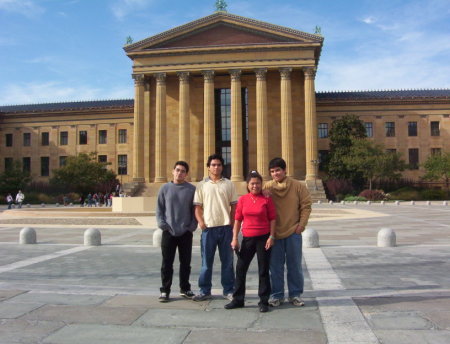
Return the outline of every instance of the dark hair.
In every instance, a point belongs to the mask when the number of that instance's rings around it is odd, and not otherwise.
[[[262,177],[256,170],[253,170],[249,172],[246,179],[247,187],[248,192],[250,192],[249,187],[248,189],[248,184],[252,178],[256,178],[260,180],[261,184],[263,182],[263,178]]]
[[[207,162],[206,166],[209,167],[211,163],[212,160],[220,160],[223,167],[224,165],[224,160],[220,154],[213,154],[209,156]]]
[[[189,171],[189,166],[187,162],[183,161],[177,161],[174,165],[173,169],[174,168],[175,169],[177,165],[181,165],[181,166],[185,167],[186,171],[187,174]]]
[[[279,167],[280,168],[283,170],[286,170],[286,163],[282,158],[276,157],[277,158],[273,158],[269,163],[269,170],[275,168]]]

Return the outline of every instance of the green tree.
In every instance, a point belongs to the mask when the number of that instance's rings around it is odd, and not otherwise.
[[[330,151],[327,163],[327,171],[331,177],[342,179],[347,179],[358,182],[362,177],[361,173],[353,169],[349,169],[346,165],[342,163],[343,159],[347,156],[349,150],[353,144],[355,139],[366,138],[366,132],[364,124],[356,115],[346,115],[341,118],[334,121],[330,130],[329,136],[330,142]]]
[[[19,190],[23,190],[27,184],[31,181],[31,178],[29,172],[23,170],[22,165],[19,161],[14,161],[11,166],[4,171],[0,176],[0,188],[2,195],[9,192],[14,193]]]
[[[375,180],[380,179],[398,179],[401,177],[401,173],[406,167],[406,163],[401,159],[401,155],[396,152],[386,152],[384,147],[366,139],[352,139],[353,143],[345,156],[342,157],[342,163],[347,169],[360,173],[369,185],[369,189],[372,190],[372,185]]]
[[[114,172],[106,168],[107,163],[98,162],[96,158],[96,153],[85,154],[84,152],[76,156],[71,156],[66,159],[66,164],[58,169],[53,170],[53,177],[49,180],[52,185],[64,187],[67,191],[73,191],[81,193],[86,193],[96,191],[99,189],[103,188],[102,192],[109,192],[112,185],[116,183],[116,176]]]
[[[426,180],[439,181],[443,181],[445,184],[448,198],[450,195],[450,152],[445,152],[441,154],[434,154],[429,156],[423,165],[426,171],[425,175],[422,178]]]

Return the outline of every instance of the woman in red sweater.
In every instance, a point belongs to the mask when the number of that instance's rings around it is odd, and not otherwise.
[[[276,212],[272,199],[262,194],[262,177],[257,171],[251,171],[247,178],[247,188],[249,193],[240,197],[236,209],[231,246],[238,254],[238,259],[236,267],[235,292],[233,294],[233,299],[230,303],[225,305],[225,309],[231,309],[244,307],[244,302],[246,283],[246,275],[250,264],[256,252],[258,262],[259,282],[259,287],[258,294],[260,299],[259,306],[260,312],[268,312],[268,301],[271,290],[269,274],[270,250],[274,243]],[[238,234],[242,226],[243,238],[240,250],[239,249]]]

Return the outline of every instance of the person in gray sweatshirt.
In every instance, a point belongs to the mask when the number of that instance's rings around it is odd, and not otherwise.
[[[159,302],[169,302],[173,275],[173,265],[177,248],[180,262],[179,276],[180,290],[180,296],[187,298],[194,297],[189,280],[191,269],[190,262],[191,264],[193,231],[197,228],[197,221],[194,214],[194,209],[193,200],[195,192],[195,186],[185,181],[189,171],[189,166],[187,162],[183,161],[177,161],[172,172],[173,176],[173,180],[160,188],[157,201],[156,215],[158,227],[163,230],[161,243],[162,259],[161,273],[162,285],[160,289],[160,293]]]

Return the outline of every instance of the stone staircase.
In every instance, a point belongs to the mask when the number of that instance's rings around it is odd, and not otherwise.
[[[304,181],[311,195],[312,200],[315,204],[319,200],[323,202],[328,202],[325,191],[323,185],[323,183],[321,179],[317,179],[316,181],[312,180],[308,180]]]

